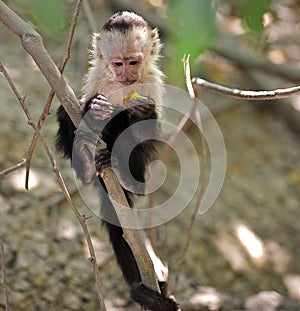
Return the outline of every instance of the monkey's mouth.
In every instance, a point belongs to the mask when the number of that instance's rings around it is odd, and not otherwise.
[[[125,85],[129,85],[133,84],[138,80],[125,80],[123,81],[118,81],[122,84]]]

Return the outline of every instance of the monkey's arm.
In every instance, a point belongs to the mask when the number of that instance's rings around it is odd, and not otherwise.
[[[76,128],[62,105],[58,108],[57,115],[57,119],[59,126],[58,132],[56,138],[56,148],[66,157],[72,159],[72,151]]]

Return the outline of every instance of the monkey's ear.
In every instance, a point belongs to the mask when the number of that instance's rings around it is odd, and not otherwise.
[[[101,43],[101,37],[99,33],[94,33],[92,39],[92,51],[95,57],[102,58],[103,58],[103,56],[102,52],[100,48],[101,45],[100,41]]]
[[[152,42],[151,49],[151,55],[158,55],[160,51],[161,47],[159,36],[158,29],[156,28],[151,31],[151,44]]]

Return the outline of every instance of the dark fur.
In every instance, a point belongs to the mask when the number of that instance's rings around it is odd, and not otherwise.
[[[141,283],[141,278],[137,264],[129,246],[123,237],[123,231],[121,227],[108,222],[104,222],[109,234],[111,243],[114,249],[117,261],[123,273],[125,279],[131,287],[131,295],[134,300],[148,310],[160,311],[169,311],[178,310],[177,304],[172,299],[165,297],[166,293],[160,294],[148,288]],[[134,178],[142,183],[146,180],[144,176],[147,164],[152,157],[155,151],[155,142],[151,139],[138,145],[133,150],[129,159],[130,160],[129,167]],[[132,124],[140,121],[133,112],[132,108],[119,112],[105,127],[102,133],[102,139],[106,142],[108,151],[111,151],[115,141],[121,132]],[[75,128],[63,107],[59,107],[57,116],[59,124],[59,130],[57,135],[56,146],[65,156],[71,159]],[[107,195],[102,192],[101,197],[102,215],[111,219],[117,219],[114,209]],[[134,141],[139,139],[145,129],[141,128],[137,131],[131,132],[129,139]],[[154,105],[150,105],[151,112],[147,112],[147,119],[157,120],[157,116]],[[122,175],[122,166],[127,164],[122,162],[122,151],[117,156],[120,168],[120,172]],[[124,190],[126,196],[131,207],[132,205],[132,193],[126,190]],[[157,134],[158,130],[157,122],[154,122],[153,128],[147,128]],[[128,147],[128,142],[123,140],[122,145],[125,152]],[[86,105],[85,114],[90,108],[90,101]],[[104,188],[105,188],[103,181],[99,176],[99,178]],[[83,172],[77,171],[79,177]]]
[[[134,13],[130,12],[122,11],[124,12],[120,12],[116,13],[110,18],[108,20],[103,26],[103,29],[109,31],[113,29],[116,30],[120,30],[118,31],[124,32],[131,28],[135,26],[142,27],[148,27],[148,23],[140,16]]]

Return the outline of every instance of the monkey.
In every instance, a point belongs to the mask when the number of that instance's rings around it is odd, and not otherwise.
[[[131,249],[123,237],[123,230],[119,223],[111,202],[106,193],[105,185],[102,178],[104,170],[115,162],[117,175],[123,182],[122,187],[129,204],[133,207],[134,189],[131,179],[126,176],[125,166],[129,167],[132,177],[141,184],[145,183],[145,173],[147,165],[153,158],[156,152],[156,139],[150,139],[141,142],[141,136],[147,131],[151,131],[154,137],[159,137],[159,120],[164,91],[163,80],[164,76],[157,64],[160,57],[161,44],[157,28],[152,29],[142,17],[132,12],[122,11],[115,14],[105,22],[99,33],[93,34],[90,66],[84,78],[83,87],[83,94],[80,101],[83,117],[89,114],[93,120],[92,131],[106,143],[106,149],[96,151],[93,159],[91,149],[95,147],[95,143],[84,130],[77,130],[61,105],[56,113],[59,127],[56,139],[56,148],[66,157],[73,161],[74,157],[79,161],[75,168],[78,177],[85,182],[96,180],[100,181],[104,189],[100,194],[100,204],[102,213],[115,219],[113,223],[103,220],[110,237],[117,261],[122,271],[125,280],[130,286],[131,298],[145,309],[156,311],[160,310],[167,311],[179,310],[178,304],[171,298],[167,297],[165,284],[161,284],[161,293],[156,292],[142,284],[140,273]],[[128,132],[126,139],[121,140],[119,152],[112,156],[114,145],[119,136],[132,125],[138,125],[138,130]],[[131,101],[129,107],[123,105],[124,96],[132,89],[143,96],[135,102]],[[130,152],[129,163],[124,163],[123,152],[129,152],[130,140],[138,142]],[[95,166],[95,173],[91,174],[89,168],[91,164]],[[149,126],[143,127],[143,120],[151,121]],[[75,134],[80,137],[75,139]]]

